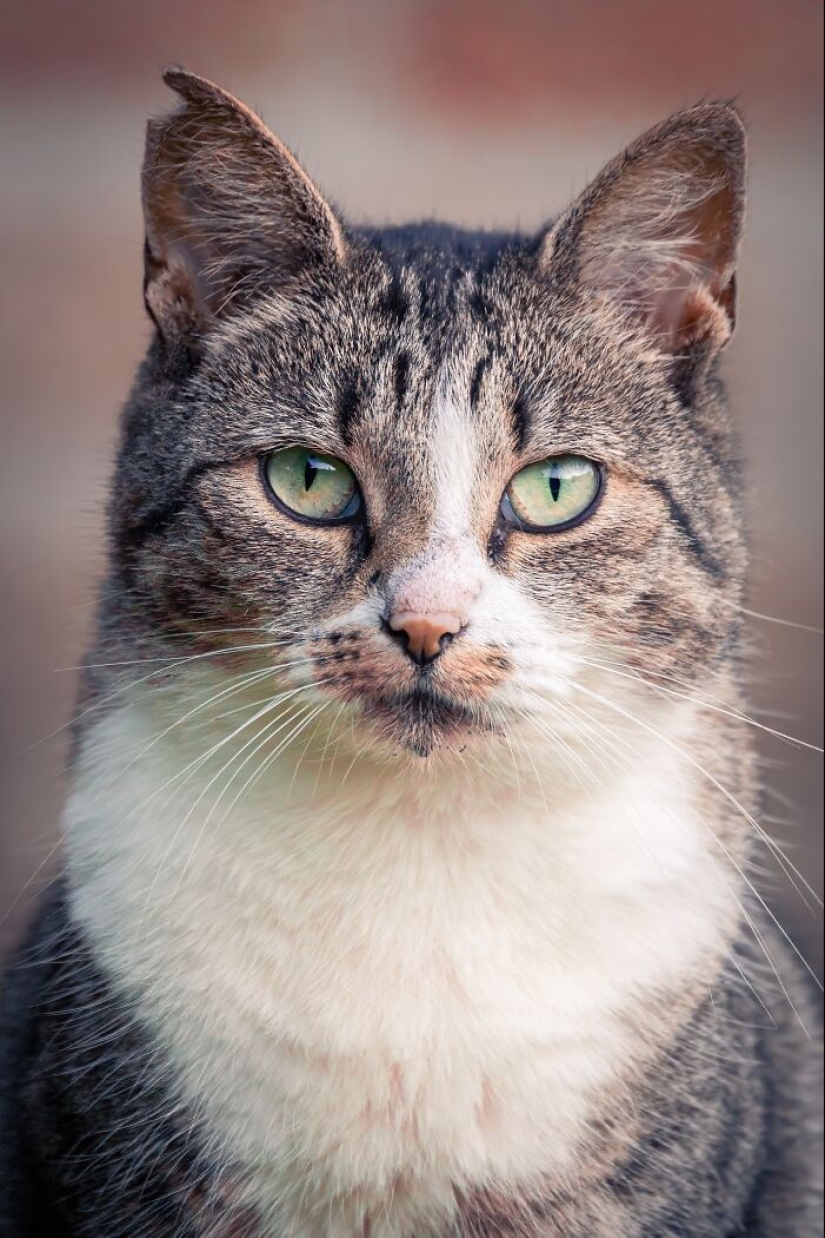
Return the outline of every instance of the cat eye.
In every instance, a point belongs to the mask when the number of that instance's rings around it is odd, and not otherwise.
[[[291,447],[271,453],[263,459],[263,474],[267,489],[276,502],[287,514],[308,522],[326,524],[346,522],[358,514],[362,506],[361,492],[352,470],[340,459],[308,448]]]
[[[507,487],[501,502],[501,512],[506,522],[514,527],[533,532],[557,531],[570,527],[584,519],[594,510],[602,485],[602,471],[599,465],[588,459],[574,455],[559,455],[528,465],[514,476]]]

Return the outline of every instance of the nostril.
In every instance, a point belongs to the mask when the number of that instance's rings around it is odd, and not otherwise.
[[[449,645],[453,642],[458,634],[458,632],[445,632],[439,639],[438,643],[439,645],[439,653],[444,652]]]
[[[386,627],[391,635],[403,642],[407,654],[419,665],[424,665],[435,660],[444,650],[460,631],[462,626],[460,618],[452,613],[440,612],[430,614],[406,611],[393,613],[386,622]]]

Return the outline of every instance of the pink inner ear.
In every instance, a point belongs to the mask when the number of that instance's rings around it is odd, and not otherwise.
[[[700,206],[672,201],[668,206],[669,217],[647,210],[642,185],[637,184],[631,197],[603,203],[583,235],[582,281],[595,293],[625,309],[631,318],[647,327],[661,350],[674,353],[711,334],[720,346],[730,334],[733,323],[733,280],[735,240],[720,227],[724,222],[717,195]],[[611,229],[611,205],[616,209]]]
[[[657,338],[668,351],[674,351],[678,346],[678,341],[681,335],[685,316],[686,303],[690,295],[689,291],[674,288],[665,290],[655,303],[654,312],[651,325]]]
[[[715,295],[711,283],[697,279],[692,285],[679,284],[678,277],[674,277],[673,282],[665,284],[648,304],[646,313],[642,314],[659,347],[666,353],[676,354],[703,339],[712,338],[718,346],[724,344],[730,335],[733,323],[725,309],[723,300]]]
[[[734,324],[735,268],[743,214],[745,138],[741,120],[727,104],[709,104],[681,113],[644,135],[605,169],[574,207],[575,240],[581,288],[601,300],[610,301],[648,331],[657,348],[675,354],[702,340],[720,348],[730,335]],[[560,243],[565,244],[563,228],[559,233]]]

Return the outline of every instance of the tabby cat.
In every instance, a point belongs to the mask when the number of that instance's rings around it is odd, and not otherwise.
[[[351,226],[251,110],[211,83],[178,69],[165,75],[180,107],[149,126],[144,173],[146,301],[154,335],[127,406],[110,507],[110,550],[93,653],[84,674],[65,827],[65,868],[8,977],[3,1032],[2,1234],[96,1238],[664,1238],[812,1238],[822,1224],[817,1009],[795,951],[751,882],[756,849],[773,849],[757,825],[758,779],[745,727],[740,625],[746,562],[739,463],[718,369],[735,317],[735,271],[743,217],[745,138],[739,115],[726,103],[705,103],[662,122],[610,163],[569,210],[533,235],[478,233],[433,223],[383,229]]]

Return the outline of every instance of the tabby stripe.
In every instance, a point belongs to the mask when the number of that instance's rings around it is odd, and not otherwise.
[[[490,361],[490,355],[488,354],[479,359],[475,367],[470,386],[470,402],[471,408],[475,411],[477,408],[486,369]]]
[[[393,370],[393,378],[396,401],[399,411],[403,406],[408,389],[411,361],[409,353],[402,350],[395,358]]]
[[[399,270],[393,270],[391,274],[390,283],[385,300],[386,312],[400,325],[408,313],[409,307],[409,299],[403,285]]]
[[[660,479],[651,479],[646,483],[658,493],[668,509],[671,520],[683,534],[689,550],[698,564],[708,575],[717,580],[722,581],[727,579],[727,572],[707,547],[695,528],[686,512],[676,499],[667,483]]]
[[[511,416],[516,443],[518,451],[523,451],[527,442],[530,433],[531,423],[527,398],[524,392],[520,391],[513,402],[511,409]]]
[[[191,467],[177,487],[172,498],[150,510],[135,524],[125,529],[119,540],[119,547],[124,552],[134,552],[140,549],[150,537],[162,536],[177,519],[182,511],[193,504],[193,493],[197,484],[204,475],[217,468],[226,467],[236,461],[225,459],[198,463]]]
[[[430,316],[430,291],[426,274],[420,277],[418,288],[418,310],[419,320],[425,332],[431,327]]]
[[[346,444],[351,444],[353,424],[360,411],[360,404],[357,383],[354,378],[349,377],[344,382],[338,394],[337,403],[337,417],[342,440]]]

